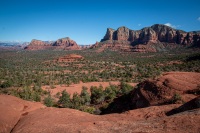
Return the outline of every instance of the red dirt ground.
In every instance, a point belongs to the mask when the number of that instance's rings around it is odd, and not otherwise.
[[[57,92],[63,92],[61,91],[65,90],[70,94],[71,94],[72,97],[73,93],[78,92],[76,93],[80,94],[83,86],[87,87],[88,88],[88,92],[91,92],[89,91],[91,86],[95,86],[100,87],[98,86],[102,85],[104,89],[105,87],[109,86],[110,83],[114,85],[118,85],[121,83],[117,81],[113,81],[111,82],[90,82],[84,83],[74,84],[67,87],[68,86],[57,85],[56,84],[54,89],[50,89],[50,86],[42,86],[42,89],[45,90],[50,91],[51,95],[54,95],[52,96],[56,95]],[[136,83],[129,83],[130,85],[135,86],[138,84]]]
[[[77,110],[65,108],[58,108],[46,107],[40,103],[27,101],[22,100],[13,96],[7,95],[0,95],[0,133],[7,133],[11,132],[16,133],[31,133],[42,132],[48,133],[63,132],[72,133],[76,132],[87,133],[122,133],[150,133],[148,132],[157,133],[199,133],[200,129],[200,100],[196,94],[197,98],[184,104],[170,104],[166,105],[154,106],[132,110],[127,111],[122,113],[118,113],[103,115],[94,115],[83,112]],[[140,89],[143,94],[149,94],[147,93],[153,85],[153,90],[157,89],[161,92],[162,88],[165,93],[154,93],[150,93],[153,95],[143,95],[147,98],[152,96],[152,98],[157,97],[152,101],[157,103],[164,98],[159,96],[166,96],[171,93],[165,92],[165,89],[170,90],[170,89],[181,94],[181,96],[185,94],[188,90],[192,90],[198,86],[200,81],[199,73],[171,72],[173,73],[166,73],[162,76],[156,80],[150,80],[140,84],[141,86],[148,82],[150,86],[146,88],[144,86]],[[80,92],[80,88],[85,85],[84,83],[82,83],[77,85],[73,85],[72,90],[75,86],[75,90]],[[167,116],[166,114],[174,109],[177,110],[176,114],[171,115]],[[95,85],[95,83],[86,84],[88,88],[90,84],[91,85]],[[96,83],[96,85],[102,84],[103,87],[107,84]],[[197,107],[193,108],[193,103]],[[146,99],[150,101],[152,99]],[[67,89],[66,87],[63,89]]]

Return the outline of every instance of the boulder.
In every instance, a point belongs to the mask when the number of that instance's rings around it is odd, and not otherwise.
[[[20,118],[25,116],[32,111],[45,107],[44,105],[40,103],[34,102],[25,101],[13,96],[7,95],[0,95],[0,132],[3,133],[10,133],[13,129],[20,119]]]

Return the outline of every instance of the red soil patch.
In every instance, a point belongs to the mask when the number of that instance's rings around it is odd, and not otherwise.
[[[66,55],[62,57],[60,57],[56,60],[59,62],[72,62],[82,59],[83,59],[85,58],[80,55],[74,54],[69,54],[71,55]]]
[[[89,90],[91,86],[95,86],[99,87],[100,85],[104,86],[102,87],[105,88],[109,86],[111,84],[115,85],[119,85],[121,83],[117,81],[113,81],[111,82],[92,82],[82,83],[82,82],[78,84],[74,84],[67,87],[68,86],[57,85],[56,84],[54,89],[50,89],[50,86],[42,86],[42,89],[45,90],[50,91],[51,95],[53,95],[53,96],[57,94],[59,92],[63,92],[61,91],[65,90],[70,94],[71,94],[72,97],[73,93],[78,92],[76,93],[80,94],[83,86],[87,87],[88,88],[88,92],[90,92],[90,90]],[[133,86],[137,85],[137,83],[128,83]]]
[[[44,74],[50,74],[48,75],[53,74],[59,74],[63,72],[65,73],[63,74],[70,73],[72,72],[69,70],[64,70],[62,71],[44,71]]]
[[[156,64],[159,66],[164,66],[178,64],[183,64],[183,62],[178,60],[176,61],[171,61],[161,64],[163,63]]]

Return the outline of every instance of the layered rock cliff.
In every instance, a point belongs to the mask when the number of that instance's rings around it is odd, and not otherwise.
[[[154,52],[159,51],[161,47],[162,48],[164,49],[166,45],[171,45],[175,46],[178,44],[184,46],[192,46],[192,45],[196,46],[200,46],[200,33],[198,32],[186,32],[181,30],[177,30],[165,25],[157,24],[154,25],[150,27],[146,27],[140,30],[133,30],[129,29],[126,27],[121,27],[116,30],[109,28],[107,30],[106,34],[99,44],[102,45],[100,46],[107,45],[103,47],[110,47],[113,49],[124,49],[124,47],[127,47],[126,51],[137,51],[146,52],[150,51]],[[158,50],[157,46],[159,46]]]
[[[51,44],[49,44],[46,42],[39,40],[34,39],[30,42],[31,43],[24,48],[24,49],[29,50],[42,50],[49,49],[51,46]]]
[[[43,41],[39,40],[33,39],[27,47],[25,47],[25,49],[30,50],[48,50],[52,49],[67,50],[78,50],[80,49],[76,42],[73,40],[72,40],[68,37],[64,38],[63,38],[56,40],[58,41],[52,42]]]
[[[54,42],[52,46],[56,46],[62,49],[67,50],[75,50],[80,49],[76,42],[73,40],[72,40],[68,37],[60,39],[58,39],[58,40]]]

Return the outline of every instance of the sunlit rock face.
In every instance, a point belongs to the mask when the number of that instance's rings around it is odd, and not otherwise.
[[[150,27],[146,27],[140,30],[133,30],[129,29],[126,27],[121,27],[116,30],[109,28],[108,28],[106,33],[104,37],[99,44],[103,44],[100,46],[107,45],[103,47],[110,47],[113,49],[123,49],[123,51],[126,46],[125,50],[126,49],[125,51],[146,52],[155,52],[159,49],[163,50],[163,47],[164,49],[167,44],[169,48],[170,47],[175,47],[179,46],[176,44],[180,44],[182,46],[192,46],[192,45],[196,46],[200,46],[200,33],[198,32],[187,32],[180,30],[175,29],[165,25],[160,24],[156,24]],[[127,47],[129,46],[133,45],[132,46],[134,47]],[[138,45],[143,45],[141,46],[136,46]],[[142,46],[145,45],[147,46]]]

